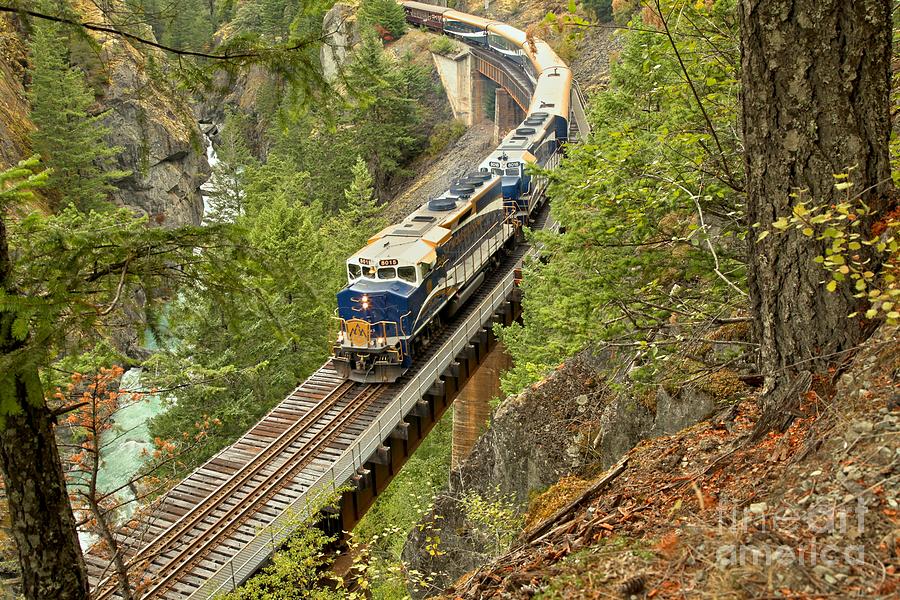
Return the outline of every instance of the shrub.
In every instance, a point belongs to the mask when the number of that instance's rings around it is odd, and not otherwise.
[[[612,0],[583,0],[584,7],[590,11],[594,15],[596,19],[602,22],[610,22],[613,18]]]
[[[440,123],[436,125],[429,139],[429,145],[426,151],[427,156],[435,156],[443,151],[451,144],[460,138],[466,132],[466,124],[457,118],[451,121]]]
[[[444,36],[439,36],[434,39],[429,48],[432,53],[442,55],[449,55],[456,52],[457,46],[451,38]]]

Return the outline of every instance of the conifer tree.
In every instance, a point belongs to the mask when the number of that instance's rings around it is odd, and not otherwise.
[[[371,219],[378,211],[374,198],[373,180],[366,164],[362,157],[358,156],[351,170],[353,178],[351,183],[344,193],[347,204],[346,213],[351,213],[360,219]]]
[[[127,176],[127,172],[112,169],[113,158],[123,149],[109,146],[104,139],[110,131],[101,123],[106,114],[89,115],[89,110],[94,101],[93,94],[86,84],[84,74],[67,64],[66,39],[55,24],[35,23],[30,46],[32,84],[28,94],[31,105],[30,117],[37,128],[31,137],[32,146],[51,170],[48,186],[57,196],[57,209],[70,203],[84,211],[101,207],[114,187],[111,182]]]
[[[374,28],[381,38],[387,40],[400,38],[406,30],[406,22],[404,10],[401,5],[394,0],[364,0],[361,5],[359,13],[360,22],[365,25]]]
[[[244,133],[244,119],[237,114],[228,112],[216,147],[218,160],[212,167],[213,172],[208,191],[210,210],[204,217],[208,222],[231,223],[244,213],[244,183],[245,169],[256,164],[247,145]]]
[[[87,579],[54,434],[57,419],[66,411],[51,404],[45,396],[41,372],[62,355],[74,356],[95,346],[109,336],[110,319],[122,319],[123,305],[140,290],[145,295],[148,314],[162,302],[153,295],[165,285],[172,289],[196,282],[222,298],[236,279],[229,267],[219,270],[229,255],[224,229],[215,227],[170,229],[147,226],[147,218],[136,218],[128,209],[84,213],[71,206],[50,217],[34,212],[20,219],[9,219],[8,214],[26,214],[29,206],[22,202],[23,192],[45,182],[46,173],[35,173],[36,158],[0,174],[0,461],[12,523],[10,529],[17,546],[25,598],[36,599],[82,600],[88,598]],[[194,248],[213,243],[220,252],[210,252],[197,262]]]
[[[424,144],[419,134],[422,118],[416,99],[409,92],[420,87],[416,73],[418,69],[411,67],[401,68],[393,58],[384,51],[381,41],[375,35],[369,34],[363,40],[347,70],[346,83],[348,91],[355,101],[353,108],[348,116],[353,126],[354,145],[359,153],[367,158],[377,194],[382,197],[388,193],[392,177],[403,173],[403,166]]]

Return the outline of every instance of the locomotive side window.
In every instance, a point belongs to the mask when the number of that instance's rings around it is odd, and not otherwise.
[[[378,279],[391,279],[396,278],[396,269],[393,267],[378,268],[377,275]]]
[[[432,265],[428,263],[421,263],[419,266],[422,279],[424,280],[431,271],[432,269]]]
[[[410,282],[415,283],[416,279],[416,274],[415,267],[407,266],[397,268],[398,276],[404,280]]]
[[[357,264],[350,263],[348,266],[348,272],[349,280],[352,281],[361,277],[362,273],[361,267]]]

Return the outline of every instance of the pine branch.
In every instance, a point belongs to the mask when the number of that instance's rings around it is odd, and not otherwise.
[[[223,61],[231,61],[249,59],[259,59],[275,50],[290,52],[304,49],[313,44],[323,40],[319,38],[305,39],[284,48],[267,48],[245,52],[230,53],[226,50],[223,54],[218,54],[174,48],[146,38],[110,27],[89,22],[84,22],[18,7],[5,5],[0,5],[0,13],[10,13],[29,16],[35,18],[76,27],[95,32],[108,34],[124,38],[136,43],[156,48],[175,55],[209,59]]]

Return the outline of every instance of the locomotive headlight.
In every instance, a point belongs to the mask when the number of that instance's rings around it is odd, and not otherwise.
[[[369,305],[369,299],[367,295],[363,295],[361,301],[362,307],[364,310],[368,309]]]
[[[342,342],[344,341],[344,332],[342,331],[340,331],[337,336],[337,342],[341,343]]]
[[[378,346],[382,346],[385,345],[385,339],[384,337],[381,337],[377,338],[377,344]]]

